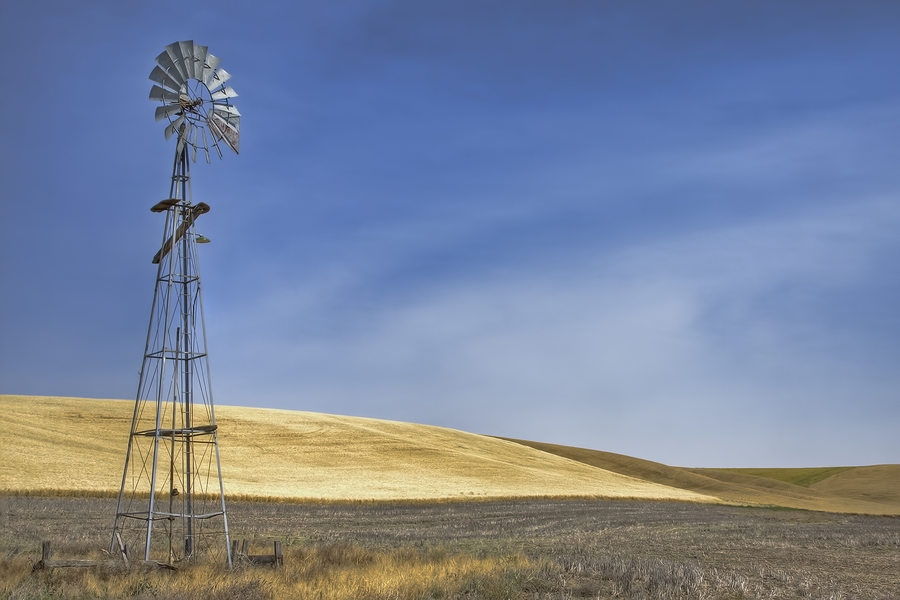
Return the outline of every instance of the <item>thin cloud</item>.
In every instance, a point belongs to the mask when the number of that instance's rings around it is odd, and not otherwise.
[[[537,437],[632,453],[688,464],[708,462],[710,447],[715,446],[718,460],[766,463],[777,459],[772,446],[747,447],[760,427],[775,437],[785,428],[770,416],[797,417],[797,411],[812,410],[818,417],[847,415],[841,405],[852,392],[857,409],[883,411],[888,420],[897,418],[887,401],[897,378],[886,364],[860,368],[859,340],[853,340],[853,328],[835,332],[826,315],[816,314],[813,295],[860,285],[860,277],[882,252],[897,245],[890,235],[900,218],[893,202],[875,198],[841,210],[827,209],[779,221],[740,225],[623,250],[567,268],[543,272],[524,269],[504,280],[473,279],[450,283],[398,307],[383,305],[336,331],[318,332],[309,329],[264,350],[265,359],[250,361],[231,398],[239,403],[243,394],[261,393],[283,406],[438,422],[465,429]],[[302,289],[272,298],[251,313],[276,315],[269,324],[306,322],[328,312],[328,294]],[[841,442],[813,448],[850,462],[885,462],[896,447],[861,431],[841,433]],[[795,323],[777,310],[767,310],[766,300],[787,284],[803,288],[796,301],[807,320]],[[230,346],[253,348],[253,340],[276,336],[252,326],[226,334]],[[730,415],[744,424],[727,433],[717,429],[715,413]],[[583,421],[604,422],[602,436],[584,427]],[[296,301],[301,297],[324,300],[319,307]]]

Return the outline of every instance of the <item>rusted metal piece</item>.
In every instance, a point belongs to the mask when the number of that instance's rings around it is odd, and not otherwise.
[[[270,565],[276,567],[283,566],[283,562],[282,541],[273,541],[273,554],[249,554],[249,540],[232,540],[232,541],[232,554],[236,560],[255,565]]]
[[[201,215],[209,212],[210,208],[206,203],[201,202],[190,207],[184,216],[174,235],[167,240],[161,249],[157,252],[152,261],[152,264],[159,264],[160,260],[166,256],[177,242],[181,240],[185,233],[193,224],[196,219]]]

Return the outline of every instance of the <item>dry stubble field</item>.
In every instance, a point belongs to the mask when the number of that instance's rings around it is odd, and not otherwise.
[[[900,518],[671,502],[580,500],[533,500],[433,503],[303,503],[232,502],[229,507],[233,536],[263,542],[274,539],[284,540],[286,567],[279,569],[243,566],[230,573],[203,565],[186,566],[180,572],[105,569],[86,573],[63,569],[30,573],[42,539],[56,540],[57,556],[96,554],[106,545],[114,501],[100,498],[0,497],[1,594],[8,598],[101,597],[168,598],[509,598],[900,598]]]

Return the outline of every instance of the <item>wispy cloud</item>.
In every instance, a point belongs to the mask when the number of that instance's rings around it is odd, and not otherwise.
[[[781,219],[735,225],[622,249],[549,270],[521,268],[501,277],[489,276],[445,282],[420,295],[356,315],[344,314],[345,322],[317,331],[316,320],[330,321],[330,308],[346,281],[326,289],[306,287],[278,290],[247,311],[262,319],[223,318],[234,326],[217,329],[227,347],[247,349],[241,363],[227,364],[226,401],[238,403],[257,393],[281,406],[434,422],[473,430],[541,438],[639,454],[682,463],[779,462],[796,426],[828,421],[828,439],[791,449],[792,463],[814,460],[885,461],[896,448],[885,438],[854,430],[856,412],[882,411],[896,419],[889,402],[898,380],[882,351],[897,354],[886,338],[880,350],[855,326],[835,327],[833,316],[821,311],[823,295],[868,291],[866,272],[879,268],[880,257],[899,248],[891,234],[900,222],[900,210],[890,198],[871,198],[838,208],[829,206]],[[759,444],[760,436],[780,441]],[[283,336],[291,325],[305,325]]]

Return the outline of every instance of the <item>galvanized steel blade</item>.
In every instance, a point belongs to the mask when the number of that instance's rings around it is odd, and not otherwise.
[[[194,44],[194,78],[202,82],[205,67],[208,53],[208,47]]]
[[[196,78],[195,73],[195,68],[194,45],[192,40],[190,41],[179,41],[178,44],[183,60],[184,70],[188,78]]]
[[[164,132],[166,140],[169,140],[174,133],[178,130],[185,120],[184,115],[181,115],[178,119],[171,123],[167,126]]]
[[[240,116],[231,116],[223,119],[221,115],[215,115],[224,121],[227,126],[229,131],[233,132],[233,136],[239,136],[240,128]]]
[[[177,92],[181,89],[181,84],[171,77],[160,67],[156,65],[150,75],[149,79],[173,91]]]
[[[155,118],[157,122],[166,118],[170,118],[175,115],[180,114],[183,109],[179,103],[158,107],[155,112]]]
[[[223,141],[236,153],[239,153],[239,131],[234,127],[224,120],[218,115],[212,115],[208,122],[209,122],[210,129],[214,136]]]
[[[210,156],[208,148],[208,144],[206,134],[206,128],[200,129],[202,135],[203,143],[203,149],[205,153],[206,157],[206,161],[209,165],[210,161]]]
[[[216,121],[215,115],[210,114],[208,120],[208,127],[210,131],[213,136],[214,140],[219,140],[223,139],[223,132],[225,127],[224,123],[220,125]],[[220,121],[222,119],[217,119]]]
[[[231,78],[231,74],[223,69],[216,69],[211,75],[208,81],[204,82],[211,91],[215,91]]]
[[[184,58],[181,54],[181,48],[178,42],[176,42],[166,46],[166,50],[173,65],[180,75],[183,81],[187,81],[189,77],[185,68],[184,62]]]
[[[218,103],[213,104],[213,111],[222,115],[226,118],[233,116],[241,116],[238,110],[234,105],[228,104]]]
[[[153,85],[150,92],[149,99],[164,102],[178,102],[180,97],[178,93],[170,91],[157,85]]]
[[[209,117],[209,122],[215,122],[219,127],[222,132],[228,131],[232,131],[236,134],[239,133],[240,121],[240,116],[229,116],[215,113]]]
[[[180,86],[176,89],[180,89],[184,84],[186,80],[180,71],[172,61],[171,57],[167,51],[163,51],[156,59],[156,62],[168,76],[172,78]]]
[[[206,59],[206,63],[203,68],[202,77],[199,79],[208,87],[210,87],[210,81],[212,78],[216,69],[220,63],[221,59],[220,58],[208,53]]]
[[[211,99],[214,101],[237,97],[239,95],[230,87],[225,87],[225,88],[212,94],[211,95]]]
[[[189,136],[191,125],[187,124],[185,131],[179,132],[178,139],[176,147],[176,156],[180,156],[184,149],[187,139],[188,134]]]

